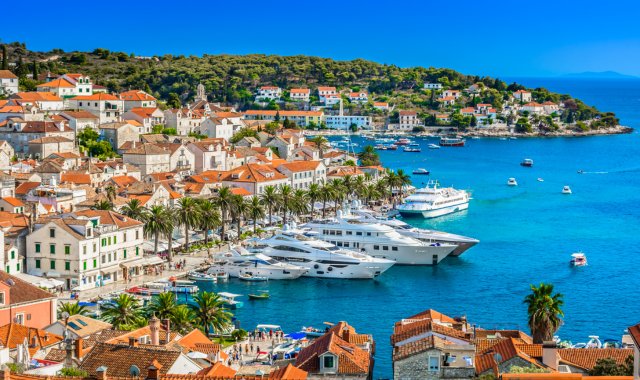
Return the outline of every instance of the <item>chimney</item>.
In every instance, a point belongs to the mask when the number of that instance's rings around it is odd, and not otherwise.
[[[105,366],[101,366],[96,369],[96,374],[97,380],[106,380],[107,378],[107,367]]]
[[[557,370],[559,361],[558,357],[557,348],[556,342],[552,341],[544,341],[542,347],[542,363],[553,370]]]
[[[75,357],[78,361],[79,360],[82,358],[83,348],[83,340],[82,338],[78,338],[75,343],[74,351]]]
[[[348,342],[349,342],[350,334],[349,328],[345,326],[343,330],[342,339]]]
[[[163,319],[162,322],[162,326],[166,333],[166,336],[165,343],[169,343],[171,339],[170,320],[168,319]]]
[[[160,344],[160,320],[154,316],[149,320],[149,324],[151,335],[151,344],[156,346]]]
[[[147,380],[158,380],[160,377],[160,370],[163,366],[155,359],[154,359],[148,368]]]
[[[138,342],[137,338],[133,337],[129,337],[129,346],[132,347],[136,347],[138,346]]]

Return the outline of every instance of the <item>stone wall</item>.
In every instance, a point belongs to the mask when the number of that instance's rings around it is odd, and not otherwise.
[[[439,371],[431,372],[428,367],[429,355],[441,357],[441,352],[435,349],[431,349],[404,359],[400,360],[394,362],[394,380],[433,380],[438,379],[461,380],[472,378],[475,376],[475,369],[472,367],[449,367],[441,366]]]

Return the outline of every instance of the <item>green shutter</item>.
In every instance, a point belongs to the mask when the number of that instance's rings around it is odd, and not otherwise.
[[[97,266],[97,259],[93,259],[93,268],[96,268]]]
[[[56,252],[55,244],[50,244],[50,252],[51,254],[55,254]]]
[[[66,261],[65,264],[65,269],[66,271],[70,271],[70,262]]]
[[[16,266],[17,273],[18,272],[20,272],[20,264],[19,262]]]
[[[37,269],[41,268],[41,263],[39,259],[36,259],[35,261],[35,265]]]
[[[127,257],[127,252],[125,248],[123,251],[123,256],[125,260]]]
[[[139,254],[139,247],[136,247],[136,256],[140,255]]]
[[[40,243],[36,243],[35,246],[35,251],[36,253],[40,253]]]
[[[84,261],[83,264],[83,270],[85,270],[86,272],[87,268],[87,261]]]
[[[70,254],[70,247],[69,245],[65,245],[65,254],[68,255]]]
[[[50,269],[55,270],[56,268],[56,261],[54,260],[50,260]]]

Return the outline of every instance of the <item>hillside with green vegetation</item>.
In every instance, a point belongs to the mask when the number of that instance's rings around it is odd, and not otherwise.
[[[202,83],[211,101],[234,104],[240,110],[261,107],[254,102],[255,89],[263,85],[275,85],[284,89],[284,100],[288,99],[288,89],[295,87],[335,86],[340,90],[367,90],[370,95],[370,102],[363,105],[345,102],[345,109],[353,114],[386,116],[385,112],[373,108],[373,101],[387,102],[394,106],[395,112],[389,115],[392,123],[398,110],[407,109],[415,110],[432,126],[443,122],[436,120],[435,114],[444,112],[453,116],[449,123],[458,127],[474,126],[472,116],[462,117],[458,112],[461,108],[474,106],[480,103],[489,103],[499,111],[513,100],[511,93],[526,88],[516,83],[508,84],[497,78],[464,75],[447,68],[419,67],[405,68],[358,59],[350,61],[337,61],[333,59],[305,56],[245,55],[164,56],[138,57],[132,53],[116,52],[98,48],[91,52],[67,52],[57,49],[47,52],[33,52],[21,43],[4,44],[6,55],[2,64],[19,75],[22,90],[34,90],[38,82],[31,77],[49,71],[54,74],[77,72],[88,74],[96,84],[106,86],[109,91],[117,92],[129,89],[143,89],[163,101],[162,107],[177,107],[194,99],[197,84]],[[499,115],[498,120],[513,125],[520,124],[523,129],[531,128],[524,122],[535,123],[552,130],[558,122],[586,129],[615,126],[619,121],[613,113],[604,113],[570,96],[553,93],[543,88],[531,89],[534,101],[541,103],[549,101],[563,105],[565,112],[553,117],[524,120],[516,114],[511,116]],[[480,90],[473,94],[466,93],[453,105],[442,108],[437,100],[440,92],[423,88],[423,83],[440,83],[446,89],[464,90],[475,83]],[[271,102],[266,108],[294,109],[298,106],[293,103],[276,104]],[[311,105],[317,104],[318,99],[312,90]]]

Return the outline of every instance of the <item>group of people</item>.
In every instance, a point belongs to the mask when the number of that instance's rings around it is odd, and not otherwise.
[[[170,269],[181,270],[185,270],[186,266],[186,260],[184,259],[180,260],[175,261],[177,262],[171,263],[169,265]]]
[[[250,341],[259,341],[274,340],[279,341],[278,342],[284,338],[284,331],[277,331],[269,330],[268,332],[259,330],[257,330],[249,333],[249,337]]]

